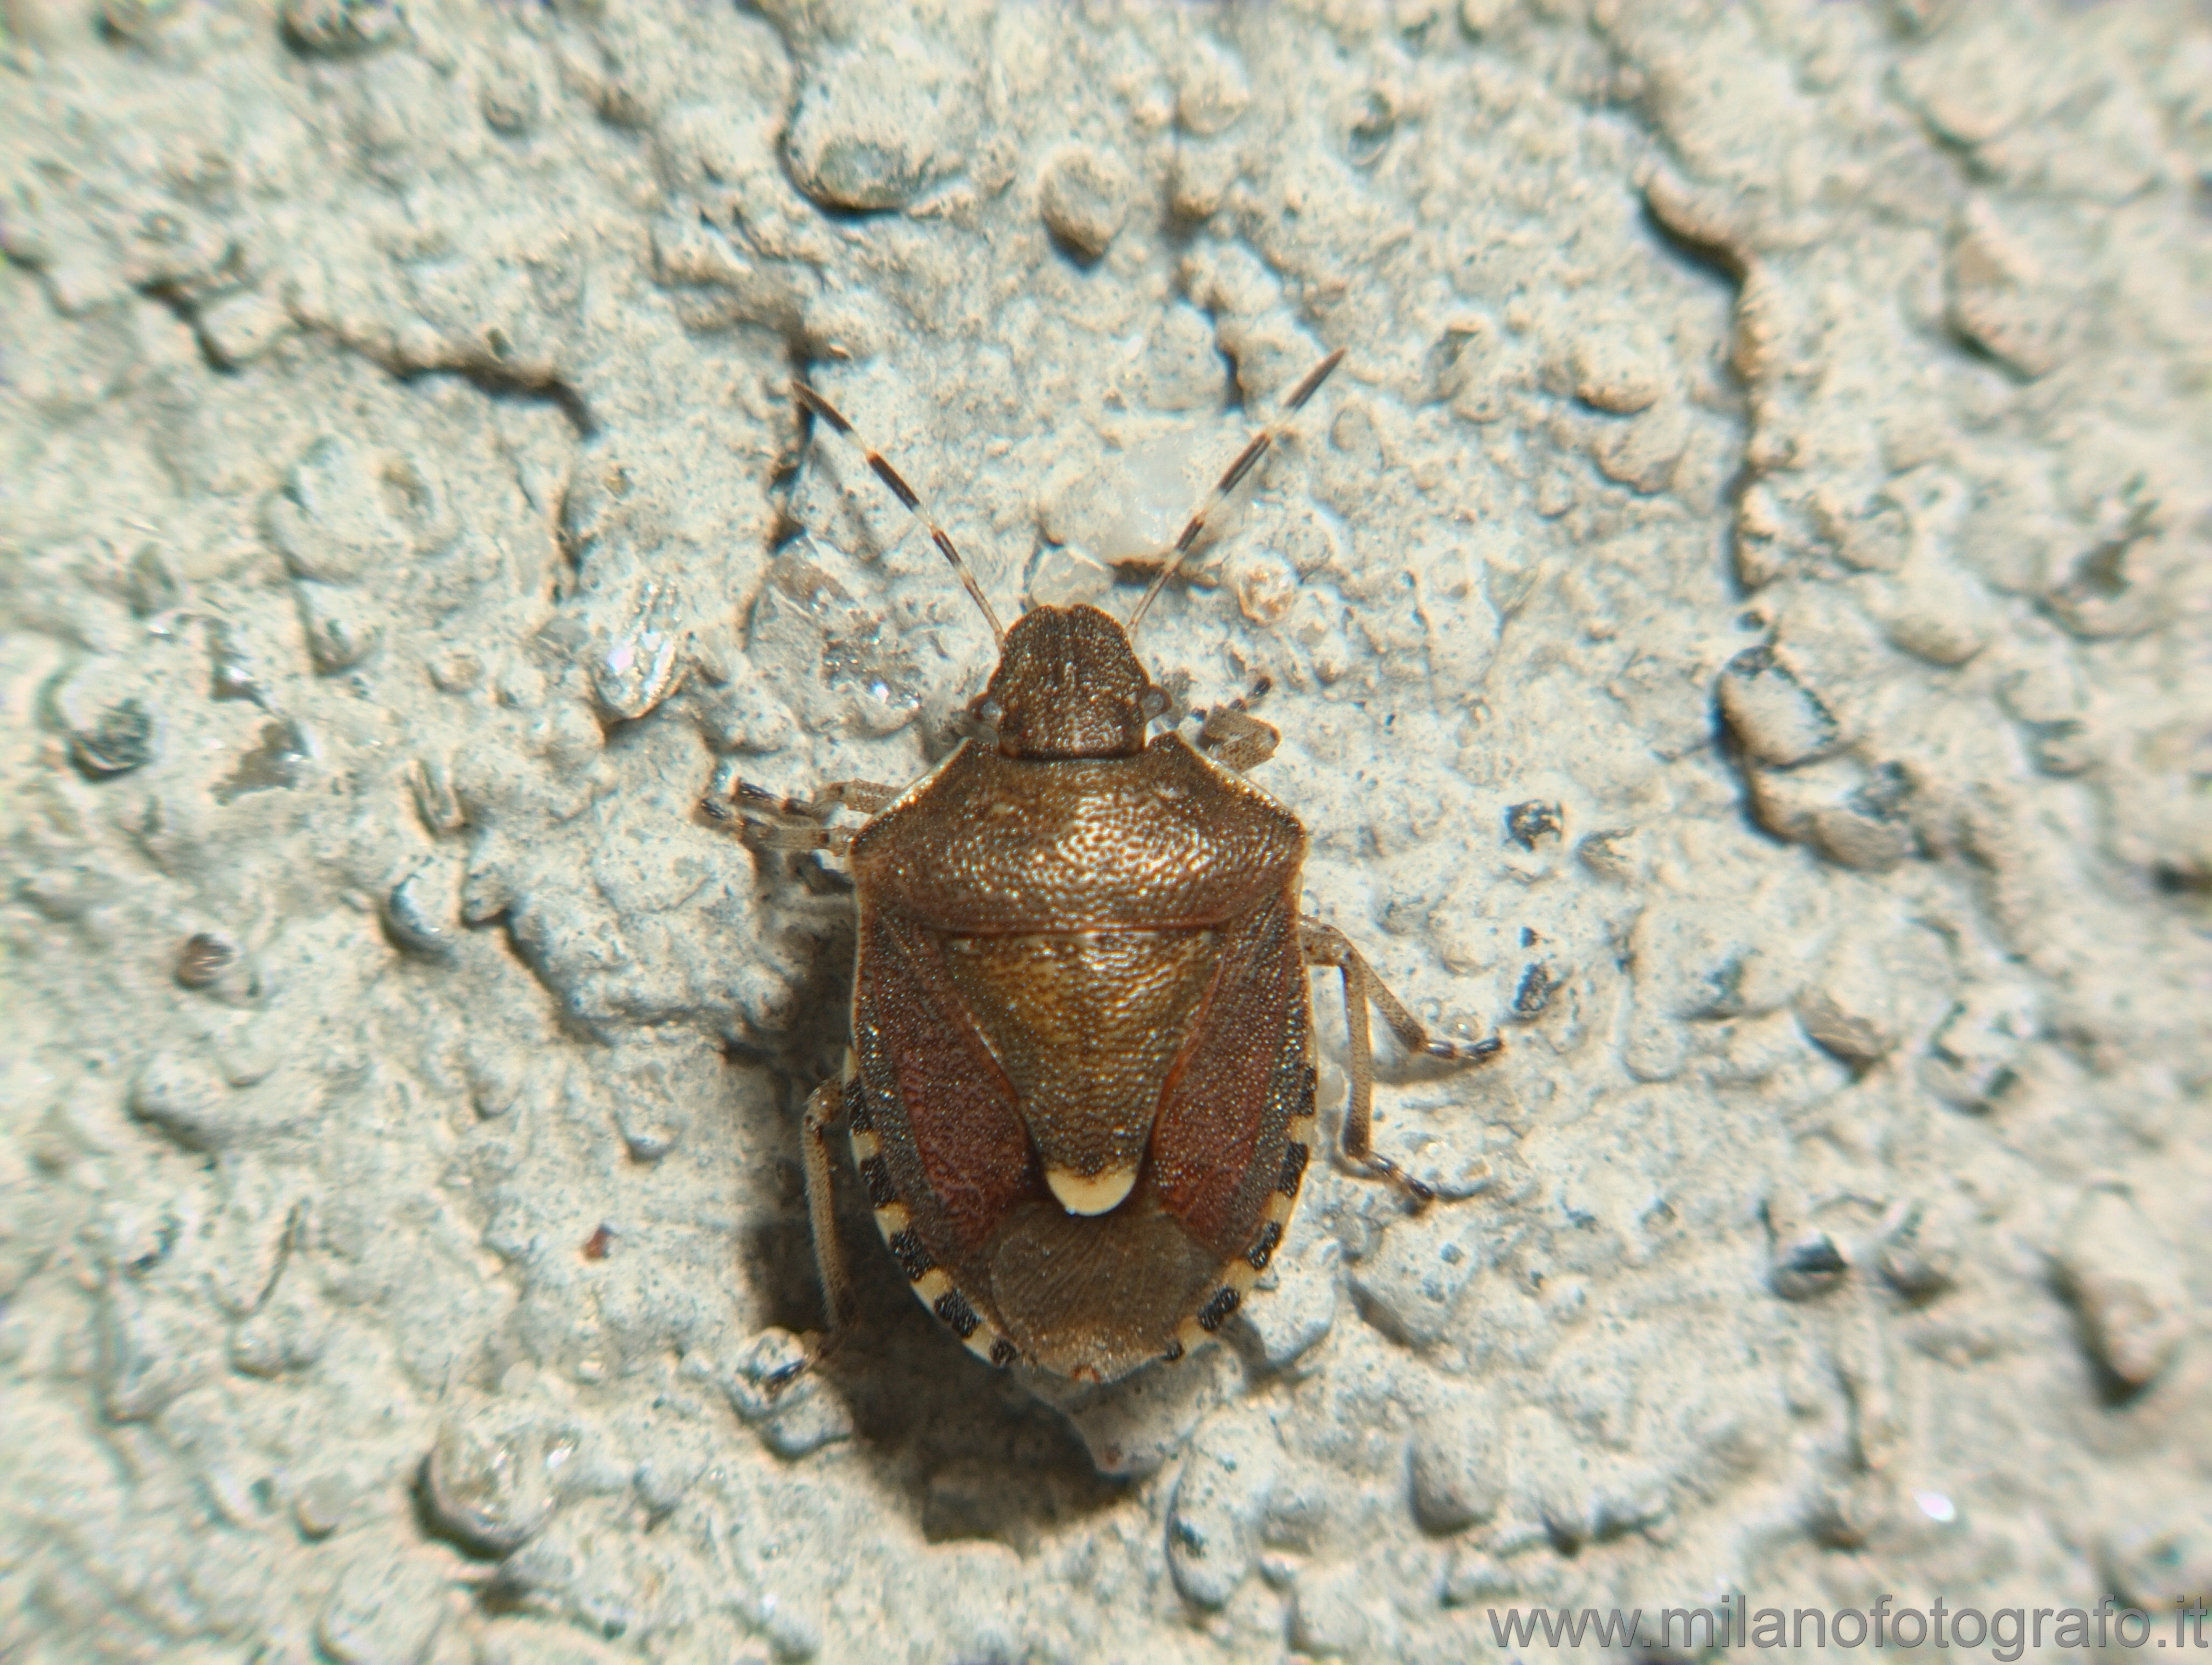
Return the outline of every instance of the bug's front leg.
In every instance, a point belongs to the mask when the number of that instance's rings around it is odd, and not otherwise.
[[[896,800],[901,789],[870,782],[847,779],[828,783],[807,800],[781,796],[739,778],[729,787],[726,800],[711,795],[700,802],[701,813],[718,825],[736,821],[748,843],[762,850],[824,851],[841,856],[848,851],[854,829],[830,827],[823,824],[842,808],[871,817]]]
[[[1431,1189],[1371,1149],[1373,1081],[1372,1042],[1368,1008],[1371,1002],[1407,1050],[1452,1063],[1479,1063],[1503,1051],[1503,1040],[1494,1036],[1473,1043],[1436,1038],[1391,992],[1348,939],[1337,929],[1308,918],[1299,922],[1301,950],[1308,966],[1340,968],[1343,980],[1351,1083],[1340,1143],[1345,1159],[1369,1172],[1394,1181],[1420,1206],[1434,1200]]]

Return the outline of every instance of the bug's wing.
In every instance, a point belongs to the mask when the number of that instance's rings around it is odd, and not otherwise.
[[[893,910],[863,910],[854,1000],[854,1044],[871,1117],[883,1147],[884,1176],[868,1176],[872,1198],[881,1208],[887,1191],[905,1205],[915,1231],[937,1262],[963,1262],[988,1238],[1018,1201],[1039,1190],[1039,1178],[1013,1087],[969,1018],[930,935]]]
[[[1189,1044],[1164,1093],[1152,1138],[1153,1179],[1167,1213],[1223,1262],[1248,1253],[1269,1220],[1273,1196],[1295,1197],[1314,1114],[1314,1077],[1310,1062],[1310,1008],[1291,893],[1286,886],[1222,934],[1220,962]]]

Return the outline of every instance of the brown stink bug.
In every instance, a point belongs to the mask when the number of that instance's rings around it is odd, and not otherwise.
[[[804,406],[861,448],[872,471],[924,524],[994,632],[1000,661],[970,712],[997,742],[969,740],[909,788],[839,781],[799,802],[745,784],[702,807],[718,821],[737,815],[757,847],[829,851],[848,858],[858,898],[858,947],[846,1064],[808,1099],[802,1136],[805,1193],[833,1341],[851,1311],[835,1225],[829,1133],[841,1113],[883,1238],[920,1299],[979,1356],[1081,1380],[1109,1381],[1154,1359],[1176,1359],[1221,1329],[1270,1262],[1287,1226],[1315,1142],[1316,1073],[1308,967],[1341,971],[1350,1047],[1351,1090],[1340,1140],[1346,1159],[1426,1200],[1426,1190],[1370,1149],[1370,1002],[1408,1049],[1455,1062],[1492,1057],[1502,1043],[1433,1039],[1341,934],[1298,913],[1304,832],[1297,818],[1239,777],[1273,752],[1278,735],[1237,704],[1214,711],[1192,746],[1173,731],[1147,735],[1169,703],[1136,657],[1129,637],[1220,505],[1341,360],[1323,359],[1236,459],[1186,525],[1125,627],[1091,606],[1035,607],[1003,630],[963,560],[898,472],[811,387],[794,387]],[[825,824],[841,808],[869,817],[855,830]]]

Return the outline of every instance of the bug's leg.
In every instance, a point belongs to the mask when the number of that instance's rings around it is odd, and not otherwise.
[[[929,514],[918,495],[881,453],[860,435],[852,423],[823,397],[803,382],[794,381],[791,385],[800,403],[860,450],[871,469],[909,512],[924,523],[936,547],[953,568],[969,594],[985,617],[1002,650],[1006,634],[972,572],[948,536]]]
[[[1340,1146],[1346,1159],[1371,1173],[1391,1179],[1420,1205],[1434,1200],[1431,1189],[1371,1149],[1373,1079],[1372,1047],[1368,1008],[1370,1002],[1407,1050],[1453,1063],[1472,1063],[1487,1059],[1503,1050],[1503,1041],[1495,1036],[1471,1043],[1436,1038],[1391,992],[1343,933],[1313,920],[1300,920],[1300,946],[1308,965],[1340,968],[1343,981],[1351,1082]]]
[[[824,784],[813,796],[812,808],[825,816],[836,808],[844,808],[866,816],[872,816],[894,802],[901,795],[902,788],[860,780],[841,780]]]
[[[842,1107],[842,1085],[835,1076],[820,1083],[808,1097],[802,1119],[802,1160],[809,1220],[823,1290],[829,1334],[834,1338],[843,1330],[850,1308],[850,1286],[842,1259],[836,1227],[830,1131]]]
[[[726,803],[710,796],[699,807],[709,820],[724,826],[736,821],[748,841],[757,848],[799,851],[824,850],[841,856],[848,851],[853,830],[827,828],[821,824],[842,808],[872,816],[896,799],[901,789],[864,781],[843,780],[827,784],[810,799],[780,797],[740,778],[729,787]]]
[[[1211,760],[1235,772],[1244,772],[1272,758],[1280,741],[1280,730],[1250,715],[1250,707],[1265,696],[1273,684],[1264,675],[1258,680],[1250,695],[1238,698],[1206,715],[1197,738],[1198,746]]]
[[[833,1076],[818,1085],[807,1099],[802,1116],[801,1163],[810,1231],[824,1302],[826,1332],[820,1337],[807,1336],[805,1357],[771,1379],[771,1390],[779,1390],[829,1354],[844,1335],[851,1310],[850,1285],[836,1233],[830,1131],[842,1105],[842,1084]]]
[[[1351,1080],[1340,1146],[1346,1159],[1368,1171],[1396,1180],[1419,1203],[1431,1200],[1429,1188],[1403,1173],[1395,1165],[1372,1153],[1371,1142],[1373,1075],[1365,962],[1342,933],[1313,921],[1300,921],[1301,946],[1307,965],[1340,968],[1342,978]]]
[[[762,814],[750,813],[743,806],[732,808],[716,798],[708,796],[699,802],[699,810],[710,822],[738,832],[745,843],[755,849],[797,851],[823,851],[842,857],[850,851],[851,830],[781,820]]]
[[[871,817],[896,800],[902,789],[877,783],[848,779],[826,783],[809,798],[779,797],[749,782],[738,778],[732,783],[727,795],[740,813],[781,819],[823,821],[842,808]]]

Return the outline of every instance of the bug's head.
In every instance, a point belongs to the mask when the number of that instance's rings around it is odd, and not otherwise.
[[[981,712],[995,707],[1000,752],[1005,756],[1041,760],[1126,756],[1144,750],[1147,724],[1165,707],[1165,697],[1152,685],[1121,624],[1097,608],[1079,604],[1069,608],[1039,605],[1021,616],[1006,633],[1000,663],[976,707]]]

